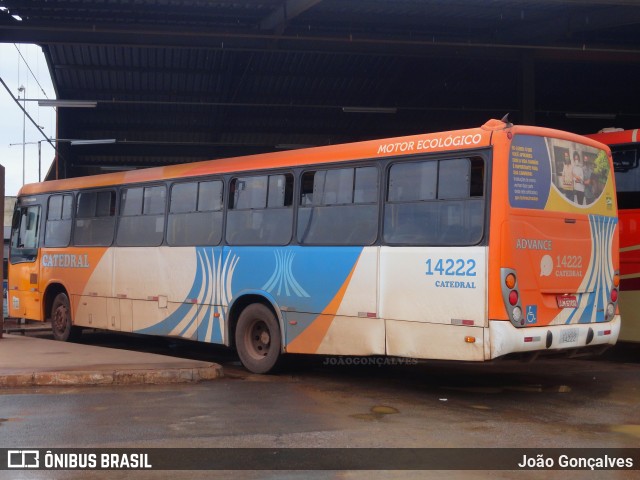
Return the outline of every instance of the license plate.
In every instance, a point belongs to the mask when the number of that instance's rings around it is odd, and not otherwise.
[[[564,295],[560,296],[560,295],[556,297],[557,299],[557,304],[559,308],[577,308],[578,304],[577,297],[573,295]]]
[[[566,329],[561,331],[560,339],[560,343],[574,343],[577,341],[578,337],[578,330],[579,329],[576,328],[572,329]]]

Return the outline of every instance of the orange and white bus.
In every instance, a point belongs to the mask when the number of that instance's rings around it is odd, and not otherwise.
[[[373,356],[383,355],[421,359],[484,361],[511,354],[589,350],[599,351],[616,342],[621,324],[618,312],[618,234],[614,179],[609,166],[597,197],[580,203],[563,188],[563,158],[576,152],[611,162],[607,146],[577,135],[549,129],[513,125],[493,119],[479,128],[265,154],[30,184],[21,188],[13,220],[9,280],[10,316],[38,320],[51,319],[55,339],[68,340],[84,327],[182,338],[234,346],[243,364],[252,372],[269,372],[284,353]]]
[[[640,342],[640,170],[639,166],[640,158],[640,139],[638,129],[633,130],[613,129],[604,129],[597,134],[587,136],[610,146],[612,153],[616,183],[620,230],[620,271],[621,275],[620,294],[620,309],[623,320],[620,336],[620,341]]]

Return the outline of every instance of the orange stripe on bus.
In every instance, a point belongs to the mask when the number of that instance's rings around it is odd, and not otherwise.
[[[291,353],[316,353],[328,331],[335,317],[337,311],[343,299],[352,277],[358,263],[356,262],[345,281],[332,300],[318,317],[300,334],[288,345],[286,350]]]

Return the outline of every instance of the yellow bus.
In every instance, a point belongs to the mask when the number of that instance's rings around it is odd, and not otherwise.
[[[621,326],[617,303],[619,276],[617,209],[610,154],[606,146],[575,134],[490,120],[480,128],[369,141],[44,182],[22,187],[13,218],[8,289],[10,316],[51,322],[55,339],[70,340],[85,328],[177,337],[235,347],[246,369],[260,373],[270,372],[286,353],[406,357],[410,358],[484,361],[511,354],[589,350],[597,352],[615,343]],[[576,152],[605,160],[608,168],[596,198],[578,200],[579,187],[565,182],[565,158]]]

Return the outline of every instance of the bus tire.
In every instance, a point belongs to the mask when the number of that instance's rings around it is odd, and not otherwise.
[[[255,303],[246,307],[242,312],[239,317],[235,332],[235,343],[238,354],[243,365],[251,372],[260,374],[267,373],[274,370],[281,357],[281,334],[278,322],[272,311],[266,305]]]
[[[52,304],[50,316],[53,335],[54,339],[60,341],[71,341],[75,340],[79,337],[81,330],[79,327],[73,326],[72,322],[70,305],[68,297],[65,293],[60,293],[56,295]]]

